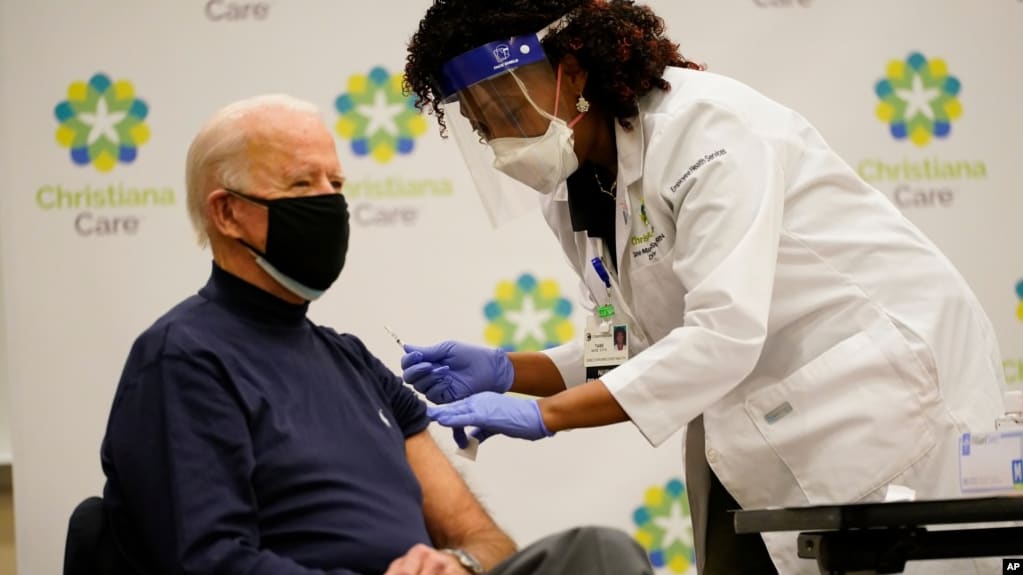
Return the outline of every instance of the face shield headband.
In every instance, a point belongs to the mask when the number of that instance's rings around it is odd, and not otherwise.
[[[449,103],[455,100],[459,92],[482,81],[487,80],[520,67],[546,60],[546,56],[541,43],[546,37],[563,29],[571,20],[574,12],[569,12],[535,34],[522,35],[488,43],[468,51],[451,59],[442,66],[440,80],[437,87],[441,103]]]
[[[554,199],[564,199],[564,180],[578,165],[573,149],[571,127],[581,117],[560,119],[557,112],[561,94],[561,67],[557,66],[556,74],[542,46],[543,39],[564,28],[571,18],[567,14],[539,32],[488,43],[468,51],[444,63],[439,80],[434,87],[437,100],[444,109],[447,126],[459,148],[475,185],[475,189],[492,224],[497,227],[539,207],[538,193],[551,194]]]

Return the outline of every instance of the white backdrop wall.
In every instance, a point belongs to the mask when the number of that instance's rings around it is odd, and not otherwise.
[[[2,251],[3,239],[0,232],[0,461],[10,464],[11,454],[10,392],[7,364],[6,327],[4,304],[4,292]],[[11,40],[3,33],[4,7],[0,1],[0,109],[6,109],[6,91],[3,87],[9,77],[6,60],[2,55],[8,52]],[[0,139],[0,177],[9,173],[10,160],[6,157],[9,147],[5,143],[10,136],[10,128],[6,120],[6,114],[0,113],[0,134],[4,134]],[[0,200],[0,228],[2,228],[3,216],[3,202]]]
[[[165,310],[200,287],[209,272],[209,254],[195,247],[184,211],[183,156],[192,135],[216,107],[257,93],[286,92],[318,103],[332,128],[348,175],[354,225],[350,260],[338,285],[311,308],[314,319],[360,337],[396,371],[401,353],[381,327],[386,323],[409,342],[431,342],[447,337],[494,344],[503,324],[491,320],[530,301],[550,317],[542,329],[508,333],[519,346],[556,342],[580,331],[574,278],[538,213],[497,231],[490,230],[453,142],[440,139],[432,119],[414,115],[393,91],[404,62],[404,45],[429,2],[425,0],[381,0],[370,4],[329,0],[32,0],[0,0],[0,164],[7,188],[0,198],[0,238],[7,360],[3,375],[10,385],[19,571],[29,575],[59,572],[68,515],[75,504],[103,487],[97,452],[118,375],[133,338]],[[1018,59],[1023,52],[1023,2],[1016,0],[661,0],[652,2],[686,55],[752,85],[808,116],[850,164],[884,191],[945,250],[970,281],[997,327],[1011,384],[1023,379],[1023,329],[1018,288],[1023,266],[1011,249],[1020,242],[1017,174],[1023,117],[1016,100],[1023,86]],[[476,464],[456,461],[499,522],[523,544],[560,528],[583,523],[614,524],[635,534],[667,574],[689,571],[690,546],[680,482],[680,437],[655,451],[626,423],[603,430],[566,433],[534,445],[500,438],[486,443]],[[930,84],[908,87],[929,100],[956,95],[950,134],[919,143],[895,139],[877,115],[876,85],[890,72],[922,58],[931,74],[954,76],[929,94]],[[135,152],[72,151],[93,132],[101,144],[105,135]],[[364,154],[367,119],[385,143]]]

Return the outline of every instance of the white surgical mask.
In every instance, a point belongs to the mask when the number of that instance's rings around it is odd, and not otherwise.
[[[494,154],[494,168],[545,195],[553,193],[578,167],[578,160],[574,151],[574,132],[564,121],[544,113],[551,120],[545,133],[539,136],[526,138],[507,137],[493,139],[488,142]]]
[[[511,75],[519,86],[530,105],[540,114],[549,120],[549,125],[544,134],[536,137],[515,137],[495,138],[488,142],[495,157],[493,164],[494,168],[545,195],[553,194],[566,179],[579,168],[579,162],[574,150],[574,134],[573,127],[586,112],[581,111],[569,124],[557,117],[562,71],[560,64],[557,71],[554,115],[547,113],[533,102],[525,85],[513,74]]]

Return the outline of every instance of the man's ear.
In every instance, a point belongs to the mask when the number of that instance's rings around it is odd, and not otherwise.
[[[571,94],[582,94],[584,88],[588,77],[588,71],[583,68],[574,54],[568,53],[561,58],[559,63],[562,75],[562,92],[568,91]]]
[[[230,193],[220,189],[212,192],[207,196],[206,204],[208,220],[212,228],[226,237],[240,240],[243,236],[242,229],[235,212],[235,204]]]

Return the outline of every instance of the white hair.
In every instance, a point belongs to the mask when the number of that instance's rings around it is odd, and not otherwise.
[[[251,115],[274,109],[293,111],[320,117],[319,109],[312,103],[282,94],[267,94],[246,99],[232,103],[216,112],[200,130],[193,140],[187,153],[186,170],[187,210],[200,246],[206,246],[209,241],[208,226],[207,199],[210,193],[220,187],[247,189],[249,170],[246,151],[250,133],[244,122]]]

